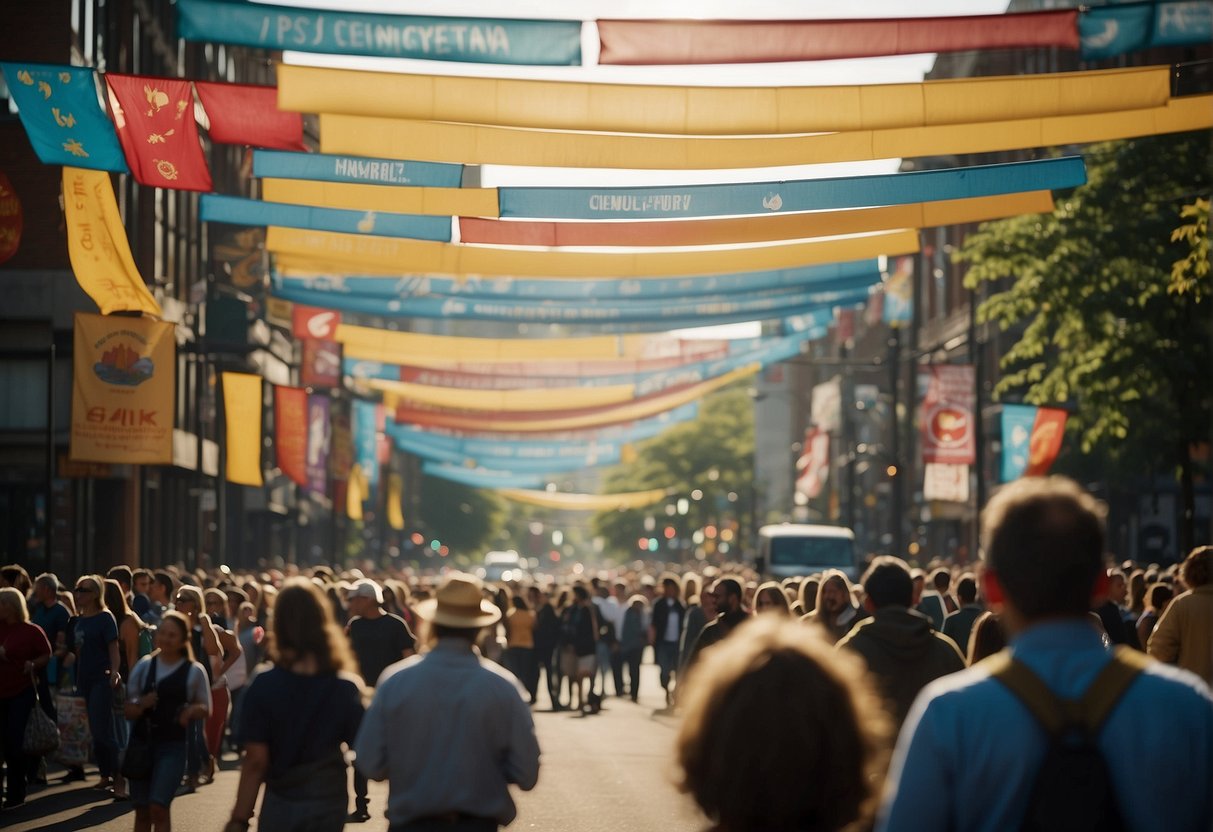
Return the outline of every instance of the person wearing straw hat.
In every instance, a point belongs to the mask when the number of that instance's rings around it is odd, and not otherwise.
[[[432,649],[389,666],[383,673],[355,741],[358,769],[370,779],[389,782],[388,816],[391,832],[489,832],[510,823],[517,814],[509,788],[510,783],[528,791],[536,785],[539,767],[539,748],[525,690],[507,670],[479,656],[473,647],[482,628],[495,624],[502,614],[496,605],[484,598],[479,578],[452,572],[438,589],[435,597],[417,605],[417,615],[429,625]]]

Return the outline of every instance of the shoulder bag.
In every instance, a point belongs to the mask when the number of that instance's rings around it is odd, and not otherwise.
[[[60,748],[60,735],[57,723],[42,709],[36,676],[31,672],[31,680],[35,694],[35,704],[28,718],[24,732],[23,749],[25,753],[34,756],[46,756],[52,754]]]

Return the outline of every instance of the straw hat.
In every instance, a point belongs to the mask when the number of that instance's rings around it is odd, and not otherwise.
[[[439,625],[456,628],[479,628],[495,623],[500,619],[501,613],[497,606],[483,597],[481,581],[476,577],[463,573],[451,573],[437,590],[435,598],[421,602],[415,609],[418,615]]]

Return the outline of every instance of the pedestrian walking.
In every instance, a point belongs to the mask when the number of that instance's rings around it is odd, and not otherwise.
[[[26,796],[27,778],[24,738],[28,719],[35,706],[37,672],[46,667],[51,655],[51,647],[42,629],[30,621],[25,597],[14,587],[0,588],[0,741],[2,745],[6,784],[3,793],[3,808],[11,808],[23,804]]]
[[[117,623],[105,604],[103,579],[96,575],[83,575],[77,581],[73,590],[79,612],[72,627],[74,645],[76,685],[86,704],[95,760],[102,778],[96,787],[108,791],[117,799],[127,799],[124,781],[119,770],[120,754],[118,720],[125,718],[114,710],[115,696],[124,696],[124,681],[120,675],[121,652]]]
[[[516,593],[512,598],[512,606],[505,615],[506,642],[507,646],[503,657],[505,666],[525,687],[530,697],[531,705],[536,703],[539,670],[535,655],[535,639],[534,634],[536,623],[535,615],[522,595]]]
[[[673,703],[673,686],[678,678],[676,673],[679,663],[686,608],[681,599],[681,584],[673,574],[666,574],[661,578],[662,596],[653,603],[650,630],[650,640],[659,669],[659,680],[665,694],[667,708]]]
[[[1148,652],[1161,661],[1175,664],[1200,676],[1208,685],[1213,685],[1213,546],[1202,546],[1192,551],[1181,565],[1180,575],[1187,590],[1174,598],[1160,616],[1148,643]]]

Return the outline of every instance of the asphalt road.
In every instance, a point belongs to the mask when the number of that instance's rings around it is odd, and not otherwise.
[[[531,793],[514,793],[519,813],[510,830],[613,832],[628,830],[671,832],[697,832],[708,826],[675,787],[671,762],[676,719],[653,714],[664,702],[653,664],[644,665],[639,703],[608,697],[601,713],[590,717],[551,711],[545,699],[536,706],[535,721],[543,756],[539,783]],[[0,813],[0,828],[17,832],[28,830],[132,830],[133,814],[128,803],[113,803],[90,786],[96,782],[95,770],[90,769],[88,782],[56,785],[52,769],[52,786],[30,793],[25,806]],[[237,759],[227,756],[214,783],[174,800],[172,807],[174,832],[219,832],[234,802],[238,776]],[[386,832],[387,823],[382,814],[386,802],[387,784],[371,783],[372,822],[347,825],[347,829]]]

